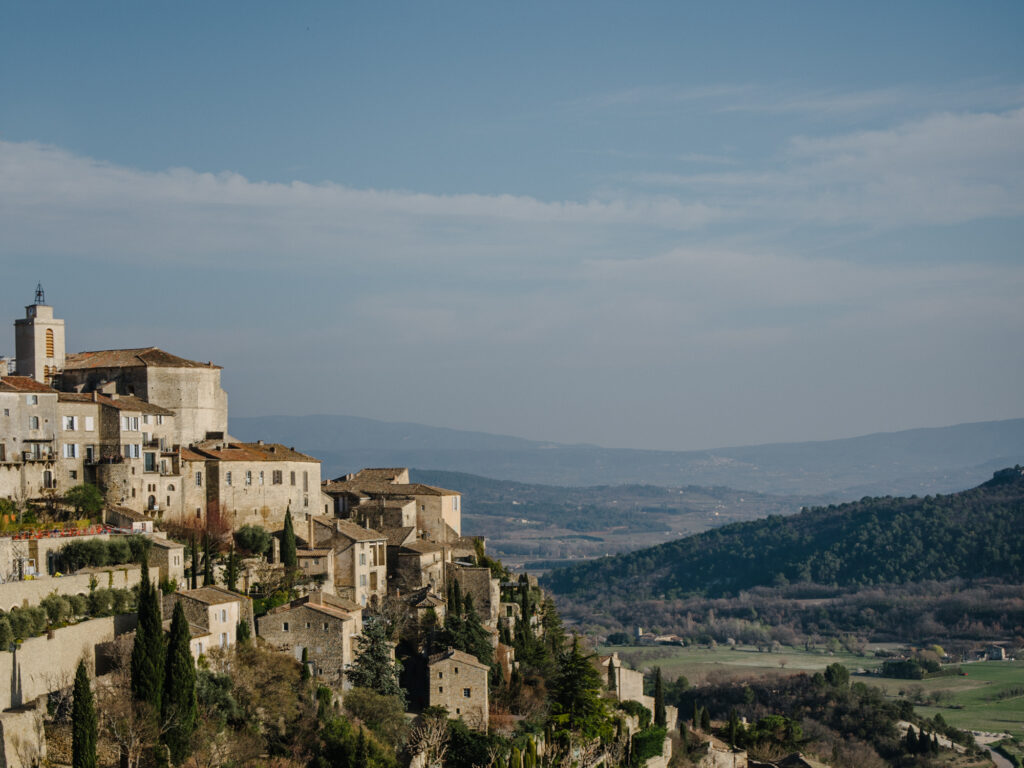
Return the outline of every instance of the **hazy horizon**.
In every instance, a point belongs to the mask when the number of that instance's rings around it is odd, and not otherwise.
[[[512,6],[187,3],[170,6],[57,2],[0,5],[0,299],[8,318],[0,354],[14,354],[13,328],[39,280],[67,330],[68,350],[149,346],[221,365],[233,415],[339,413],[571,444],[677,451],[809,441],[1020,417],[1024,315],[1024,58],[1021,3],[703,4],[523,3]]]

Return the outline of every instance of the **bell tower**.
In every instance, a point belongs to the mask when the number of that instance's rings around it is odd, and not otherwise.
[[[41,283],[37,285],[34,302],[26,307],[26,318],[15,320],[16,375],[30,377],[41,383],[51,384],[55,375],[63,368],[65,360],[65,336],[64,321],[53,317],[53,308],[45,303],[45,295]]]

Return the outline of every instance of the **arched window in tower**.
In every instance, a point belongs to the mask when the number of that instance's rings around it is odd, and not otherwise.
[[[45,336],[45,347],[46,357],[50,358],[54,358],[54,333],[52,329],[47,329]]]

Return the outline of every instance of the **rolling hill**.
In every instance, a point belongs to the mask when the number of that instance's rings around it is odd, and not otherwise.
[[[885,497],[805,510],[795,515],[732,524],[662,545],[551,571],[542,582],[555,593],[581,601],[628,595],[631,600],[677,598],[691,593],[723,597],[749,588],[799,582],[842,586],[864,586],[976,577],[1024,584],[1024,473],[1019,466],[994,473],[993,479],[971,490],[948,495],[902,498]]]
[[[828,496],[836,501],[870,495],[949,492],[974,486],[1000,467],[1024,462],[1024,418],[877,434],[839,440],[766,445],[683,452],[635,450],[541,442],[512,437],[345,416],[307,416],[231,417],[230,432],[243,440],[265,439],[292,445],[323,460],[324,477],[331,477],[366,466],[404,466],[451,471],[522,482],[566,486],[641,484],[675,487],[718,486],[792,496]]]

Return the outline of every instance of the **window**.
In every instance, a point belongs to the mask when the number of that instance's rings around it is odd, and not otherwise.
[[[156,424],[158,425],[162,425],[163,423],[164,416],[162,415],[157,415],[156,418]]]
[[[156,454],[152,452],[146,452],[144,455],[144,471],[149,472],[155,472],[157,468]]]
[[[310,629],[311,628],[311,624],[310,622],[306,622],[306,629]]]
[[[439,686],[438,688],[438,692],[441,693],[443,693],[444,689],[443,686]]]
[[[202,472],[198,470],[195,474],[195,483],[196,487],[202,487]]]
[[[282,631],[286,632],[290,631],[289,626],[289,622],[283,622],[282,629]]]
[[[221,609],[221,619],[220,619],[222,623],[227,621],[227,610],[225,609]]]
[[[307,493],[309,489],[308,476],[308,472],[304,471],[303,474],[303,491]]]
[[[139,431],[139,417],[122,416],[122,431]]]
[[[142,417],[142,423],[148,425],[150,422],[149,415],[145,413]]]
[[[69,479],[72,480],[77,480],[77,470],[69,470]]]
[[[26,395],[26,401],[28,405],[38,405],[38,395]]]
[[[366,554],[364,553],[360,553],[359,558],[359,564],[365,566],[366,564]]]
[[[272,483],[275,485],[281,485],[283,482],[283,472],[280,470],[274,470],[272,473]]]
[[[77,427],[77,417],[73,416],[65,416],[63,420],[63,427],[65,431],[75,431]]]
[[[54,342],[54,331],[51,329],[47,329],[45,333],[45,350],[47,358],[53,358],[55,345]]]
[[[231,471],[229,471],[225,473],[225,483],[228,487],[232,485],[232,475]]]
[[[469,688],[464,688],[463,690],[463,694],[464,698],[471,698],[471,689]]]
[[[3,410],[3,414],[6,418],[7,417],[10,415],[10,411],[9,408],[4,408]]]
[[[125,458],[141,458],[141,446],[137,444],[125,444],[123,447],[123,454]]]
[[[456,667],[454,667],[454,673],[457,674],[459,673],[459,669],[456,665]]]
[[[259,484],[260,486],[264,485],[264,472],[260,470],[259,475]]]
[[[325,622],[324,624],[323,622],[323,631],[325,632],[329,632],[329,624]]]
[[[221,647],[224,648],[228,647],[228,633],[221,633]]]
[[[245,485],[250,486],[252,485],[252,474],[251,470],[247,470],[245,476]]]
[[[38,416],[30,416],[30,429],[34,430],[38,430],[40,427],[40,420]]]
[[[95,429],[94,421],[94,417],[90,416],[86,416],[84,420],[85,422],[85,431],[94,431]]]
[[[362,574],[361,576],[360,574],[360,586],[364,586],[364,588],[367,584],[367,576],[366,574]]]
[[[63,452],[64,458],[77,458],[79,454],[79,448],[78,444],[65,443],[63,446]]]
[[[293,470],[290,473],[290,484],[293,486],[297,485],[296,484],[296,474]]]
[[[200,655],[202,654],[203,650],[203,645],[201,641],[197,641],[196,645],[197,651]]]
[[[438,679],[443,679],[443,671],[439,671],[438,674]]]

